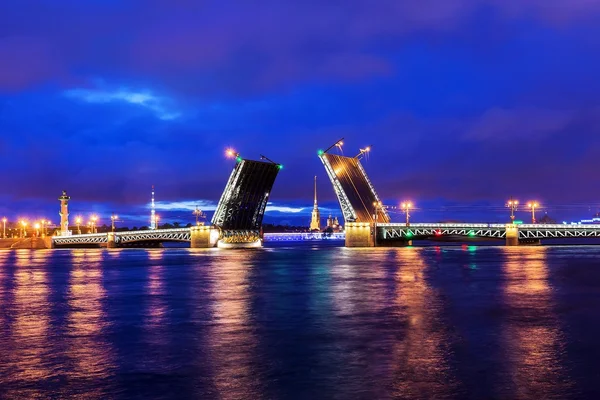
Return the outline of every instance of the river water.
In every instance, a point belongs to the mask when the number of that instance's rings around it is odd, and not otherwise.
[[[133,250],[24,250],[0,251],[0,398],[151,399],[155,398],[294,399],[470,398],[475,399],[600,398],[600,247],[570,246],[538,247],[489,247],[461,246],[384,249],[351,249],[320,245],[302,245],[243,251],[172,249]]]

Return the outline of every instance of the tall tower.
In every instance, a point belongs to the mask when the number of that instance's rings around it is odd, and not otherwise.
[[[70,234],[69,227],[68,219],[69,215],[68,208],[68,203],[70,198],[63,189],[61,196],[57,199],[60,201],[61,206],[59,214],[61,218],[60,228],[60,236],[67,236]]]
[[[154,197],[155,193],[154,189],[154,185],[152,185],[151,200],[151,214],[150,229],[154,230],[155,228],[156,230],[156,224],[155,205],[155,199]]]
[[[310,226],[310,230],[319,230],[320,232],[320,214],[317,203],[317,188],[316,184],[317,178],[315,175],[314,180],[314,207],[312,212],[312,216]]]

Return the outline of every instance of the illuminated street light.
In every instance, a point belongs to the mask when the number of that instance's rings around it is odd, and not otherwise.
[[[81,216],[77,216],[75,219],[76,224],[77,228],[78,234],[81,234],[81,230],[80,227],[82,220]]]
[[[160,219],[158,215],[155,215],[155,224],[157,231],[159,228],[159,219]]]
[[[401,208],[406,214],[406,226],[409,226],[410,224],[410,209],[413,208],[413,204],[410,202],[404,202],[400,204]]]
[[[367,146],[367,147],[363,149],[361,148],[358,155],[353,158],[358,159],[362,158],[362,156],[370,152],[371,150],[371,146]]]
[[[21,220],[20,222],[23,228],[21,229],[23,229],[22,238],[26,237],[27,235],[26,229],[27,225],[27,222],[25,220]]]
[[[36,237],[40,235],[40,227],[41,227],[40,223],[36,223],[35,222],[34,227],[36,231]]]
[[[515,217],[514,213],[517,209],[519,203],[517,200],[513,200],[512,197],[511,197],[509,201],[507,203],[507,207],[509,207],[511,211],[511,216],[510,214],[511,222],[513,222],[514,224]]]
[[[532,224],[535,224],[536,222],[535,213],[535,209],[539,207],[539,205],[537,202],[533,201],[531,202],[530,202],[526,205],[531,209],[532,215]]]
[[[3,224],[3,237],[5,240],[6,236],[6,226],[7,218],[5,217],[4,216],[2,220]]]
[[[113,213],[111,216],[111,226],[112,232],[115,232],[115,222],[118,218],[118,216]]]
[[[196,225],[198,226],[200,225],[199,218],[205,218],[205,215],[202,210],[199,209],[197,205],[194,211],[193,210],[193,215],[195,215],[196,219]]]
[[[96,215],[92,215],[90,219],[91,221],[92,233],[97,233],[96,222],[97,224],[98,217]]]

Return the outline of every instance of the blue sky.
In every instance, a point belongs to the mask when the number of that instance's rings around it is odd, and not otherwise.
[[[390,0],[304,1],[71,1],[22,1],[3,4],[0,14],[0,139],[0,213],[13,218],[57,215],[58,196],[64,188],[72,197],[72,213],[109,215],[112,211],[124,216],[126,225],[144,224],[151,185],[155,185],[165,220],[192,222],[191,205],[199,204],[208,211],[217,202],[233,165],[222,156],[226,148],[234,147],[245,157],[258,158],[261,153],[285,165],[276,183],[266,221],[307,225],[312,201],[312,177],[317,175],[324,214],[341,215],[333,192],[315,151],[345,136],[345,153],[352,154],[368,144],[374,149],[365,166],[382,198],[391,206],[409,198],[418,205],[413,218],[425,221],[457,219],[495,221],[506,219],[505,201],[511,195],[523,201],[537,199],[556,220],[585,218],[599,210],[598,171],[600,161],[600,3],[582,0],[424,0],[419,2]]]

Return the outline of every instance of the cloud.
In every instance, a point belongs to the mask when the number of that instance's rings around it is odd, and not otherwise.
[[[159,119],[164,120],[172,120],[181,117],[181,112],[170,110],[166,104],[170,101],[167,98],[155,96],[148,91],[137,91],[126,88],[121,88],[114,91],[87,89],[80,89],[69,89],[64,92],[65,96],[78,99],[90,103],[95,103],[99,104],[115,102],[123,102],[142,107],[154,112]]]
[[[530,108],[526,109],[511,109],[493,108],[486,111],[480,118],[473,122],[471,127],[466,131],[463,138],[478,141],[510,141],[537,140],[544,137],[565,129],[574,117],[574,113],[570,111],[559,110],[537,109]]]
[[[162,211],[194,211],[197,207],[203,211],[216,211],[217,204],[211,201],[207,200],[197,200],[195,201],[177,201],[173,202],[159,201],[155,202],[155,209]],[[148,203],[146,208],[151,209],[151,203]]]

